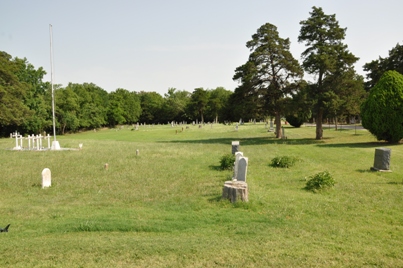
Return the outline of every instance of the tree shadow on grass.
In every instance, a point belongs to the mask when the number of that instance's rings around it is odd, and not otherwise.
[[[201,144],[230,144],[234,141],[240,141],[240,144],[245,146],[254,145],[278,144],[297,145],[304,145],[317,144],[324,143],[324,140],[319,140],[307,138],[299,139],[281,139],[270,137],[262,137],[242,138],[236,137],[238,138],[218,138],[199,140],[176,140],[168,141],[168,143],[182,143],[186,144],[187,143],[192,144],[190,143]],[[330,138],[324,138],[327,139],[332,139]]]
[[[375,148],[393,145],[385,142],[359,142],[357,143],[340,143],[322,144],[318,144],[316,145],[320,147],[335,148],[340,148],[344,147],[349,148]]]
[[[362,173],[372,173],[376,171],[374,171],[369,168],[367,169],[360,169],[356,170],[357,172]]]

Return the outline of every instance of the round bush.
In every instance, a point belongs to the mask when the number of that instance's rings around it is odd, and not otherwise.
[[[388,71],[383,74],[381,78],[370,91],[368,98],[363,103],[361,106],[361,115],[363,127],[367,129],[379,140],[384,140],[393,143],[399,142],[403,137],[403,75],[395,71]]]
[[[235,155],[231,154],[227,154],[223,156],[222,156],[220,160],[220,168],[223,170],[229,170],[233,168],[235,160]]]
[[[286,117],[286,121],[292,126],[298,128],[304,123],[304,119],[294,115],[287,115]]]
[[[283,156],[281,157],[276,157],[271,160],[271,164],[269,164],[273,167],[288,168],[294,165],[297,159],[294,157],[287,156]]]

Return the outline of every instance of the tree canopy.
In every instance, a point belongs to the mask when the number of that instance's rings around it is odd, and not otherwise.
[[[372,62],[366,63],[363,67],[367,73],[366,77],[367,79],[366,86],[366,90],[369,91],[379,80],[384,73],[389,70],[394,70],[402,74],[403,74],[403,45],[398,44],[389,51],[389,56],[385,58],[379,57],[379,59],[371,61]]]

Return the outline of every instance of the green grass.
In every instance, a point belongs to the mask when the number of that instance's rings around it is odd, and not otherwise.
[[[0,267],[402,267],[403,233],[403,146],[380,143],[365,130],[341,130],[325,129],[323,141],[316,141],[314,127],[291,128],[286,126],[287,140],[275,139],[273,133],[268,133],[263,124],[245,124],[236,132],[233,126],[214,125],[199,129],[196,125],[182,131],[182,127],[160,126],[140,127],[139,131],[107,129],[57,137],[62,147],[78,148],[78,143],[83,143],[83,150],[35,152],[5,150],[13,147],[15,141],[9,138],[0,140],[1,177],[0,182],[0,227],[12,223],[8,233],[0,233]],[[231,171],[220,171],[220,157],[231,152],[231,141],[240,140],[240,149],[249,159],[247,182],[249,187],[249,202],[232,204],[220,198],[224,181],[231,177]],[[333,188],[325,192],[313,193],[304,189],[309,176],[328,170],[337,183]],[[391,148],[391,173],[370,172],[377,147]],[[283,169],[270,167],[271,159],[280,154],[299,158],[293,167]],[[52,188],[41,189],[41,171],[47,167],[52,171]],[[110,169],[103,169],[106,162]]]

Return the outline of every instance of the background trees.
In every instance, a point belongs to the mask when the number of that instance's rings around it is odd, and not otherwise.
[[[17,74],[21,71],[21,67],[13,60],[10,55],[5,52],[0,52],[0,122],[1,132],[6,135],[10,132],[22,127],[24,123],[25,118],[29,118],[33,114],[23,100],[26,97],[29,85],[20,80]]]
[[[193,92],[191,96],[191,101],[190,99],[191,106],[189,107],[193,114],[193,116],[196,116],[196,118],[200,118],[202,120],[200,121],[203,125],[204,121],[204,113],[206,109],[209,99],[209,92],[205,90],[202,88],[196,88]]]
[[[187,91],[183,90],[178,90],[175,88],[169,88],[167,93],[163,95],[165,100],[163,108],[163,115],[161,116],[162,122],[175,121],[179,122],[188,120],[190,117],[188,107],[190,100],[191,93]]]
[[[323,135],[322,123],[326,109],[329,111],[337,109],[341,104],[341,97],[340,90],[345,90],[344,86],[350,79],[354,77],[354,71],[353,64],[359,59],[348,51],[347,45],[343,44],[345,36],[346,29],[340,27],[334,15],[326,15],[321,8],[313,7],[308,19],[300,22],[301,26],[300,33],[298,37],[298,42],[304,42],[307,48],[302,54],[303,61],[302,66],[307,73],[315,75],[316,81],[310,89],[309,94],[313,101],[314,107],[313,111],[316,121],[316,139],[322,139]]]
[[[398,44],[389,51],[389,57],[384,58],[380,57],[377,59],[365,64],[363,67],[365,71],[369,73],[366,75],[367,81],[365,84],[367,92],[376,84],[384,73],[389,70],[394,70],[403,75],[403,45]]]
[[[331,118],[337,124],[339,118],[349,118],[360,114],[360,105],[386,70],[395,70],[403,74],[403,47],[399,44],[390,50],[388,57],[378,59],[364,65],[364,70],[368,72],[364,90],[364,78],[356,73],[353,65],[358,59],[348,49],[344,42],[346,29],[340,27],[335,15],[326,15],[321,8],[313,7],[309,18],[300,22],[301,27],[298,40],[307,46],[302,55],[302,68],[290,52],[290,41],[280,37],[276,27],[269,23],[263,24],[246,44],[250,54],[246,63],[236,68],[233,79],[239,81],[239,85],[233,92],[220,87],[213,89],[196,88],[191,92],[169,88],[167,93],[162,96],[155,92],[136,92],[120,88],[110,93],[91,83],[77,84],[69,83],[65,88],[56,85],[56,119],[57,131],[61,133],[72,131],[143,122],[147,124],[190,121],[211,122],[265,119],[269,116],[275,116],[277,137],[281,136],[281,118],[286,116],[298,125],[313,115],[316,123],[316,139],[323,138],[322,123],[326,118]],[[0,52],[0,135],[7,136],[15,130],[25,133],[35,133],[52,130],[51,109],[51,91],[49,83],[41,81],[46,73],[42,67],[37,69],[25,59],[13,58],[5,52]],[[302,81],[303,71],[313,76],[313,81]]]
[[[380,79],[371,90],[367,99],[362,105],[361,108],[362,124],[367,129],[379,140],[385,140],[392,143],[395,143],[399,141],[403,138],[403,75],[395,71],[387,71],[382,75]]]

